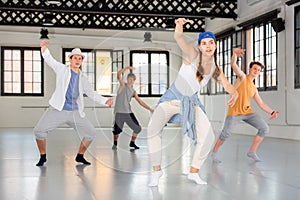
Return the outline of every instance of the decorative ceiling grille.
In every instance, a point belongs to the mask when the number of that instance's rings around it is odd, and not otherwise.
[[[200,0],[196,1],[188,0],[61,0],[61,4],[48,4],[46,0],[0,0],[0,25],[33,26],[42,26],[44,19],[45,21],[46,13],[50,12],[53,16],[52,21],[55,27],[85,28],[102,29],[119,29],[123,30],[136,29],[152,29],[165,30],[167,27],[167,22],[170,17],[176,18],[183,17],[194,21],[186,24],[185,31],[194,32],[204,31],[205,25],[204,17],[217,18],[237,18],[237,0],[217,1],[219,0]],[[201,11],[201,6],[204,1],[210,2],[211,8],[211,12]]]

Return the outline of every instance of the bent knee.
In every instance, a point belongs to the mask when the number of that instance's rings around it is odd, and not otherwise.
[[[34,129],[34,134],[37,140],[45,140],[47,137],[48,133],[47,132],[43,132],[35,130]]]
[[[134,133],[136,133],[136,134],[140,133],[142,129],[141,126],[139,126],[135,128]]]
[[[93,141],[94,137],[95,136],[86,136],[85,135],[84,140],[89,142],[92,141]]]
[[[258,134],[260,137],[265,137],[265,135],[269,134],[269,126],[265,126],[264,128],[259,129]]]
[[[220,140],[223,141],[224,141],[229,138],[230,134],[225,132],[221,132],[220,136],[219,137]]]

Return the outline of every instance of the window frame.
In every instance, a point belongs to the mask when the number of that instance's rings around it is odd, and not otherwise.
[[[294,39],[295,37],[294,44],[294,81],[294,88],[296,89],[300,89],[300,10],[300,6],[298,6],[294,8]],[[297,27],[297,22],[299,25],[299,27]],[[297,18],[297,16],[298,14],[299,18]],[[299,36],[297,36],[298,34]]]
[[[271,21],[276,18],[277,18],[278,12],[278,10],[274,10],[240,24],[238,26],[243,28],[243,32],[245,33],[244,44],[246,48],[251,55],[250,57],[248,54],[247,58],[249,63],[255,60],[255,43],[254,45],[255,37],[255,27],[259,27],[263,25],[264,27],[264,35],[263,40],[264,44],[264,48],[263,52],[266,52],[266,41],[269,37],[267,39],[266,34],[266,25],[268,25],[272,30]],[[276,38],[276,57],[275,55],[276,63],[276,85],[270,87],[266,85],[267,78],[267,68],[266,57],[266,53],[263,54],[263,62],[260,60],[256,60],[262,63],[265,67],[263,71],[261,72],[263,75],[263,87],[258,87],[256,83],[256,85],[258,90],[261,91],[273,91],[278,89],[278,66],[277,68],[278,60],[278,34],[277,32],[275,36]],[[248,38],[247,38],[249,29],[250,30],[252,30],[252,34],[250,39]],[[249,64],[245,66],[245,71],[249,69]],[[251,52],[249,52],[248,48],[247,48],[250,44],[251,46]],[[252,43],[248,43],[246,42],[252,39]],[[259,79],[261,75],[258,76],[257,79]],[[255,79],[254,82],[255,84]]]
[[[37,96],[44,96],[44,60],[41,54],[40,49],[40,47],[26,47],[8,46],[2,46],[1,49],[1,96],[23,96],[21,97],[30,96],[30,97]],[[4,67],[5,58],[4,54],[5,50],[20,50],[21,55],[20,62],[20,88],[20,93],[9,93],[5,92],[4,85],[4,78],[5,74]],[[25,90],[25,63],[24,52],[27,50],[36,51],[40,51],[41,62],[41,69],[40,73],[41,77],[41,92],[39,93],[26,93]]]
[[[140,98],[141,97],[160,97],[164,94],[152,94],[152,89],[151,72],[151,54],[154,53],[165,53],[166,55],[167,69],[166,71],[167,75],[166,91],[169,87],[170,83],[170,56],[168,51],[147,50],[133,50],[131,51],[130,52],[130,64],[132,67],[133,63],[133,57],[132,59],[133,54],[138,53],[144,53],[148,54],[148,62],[149,60],[148,67],[148,94],[140,94],[137,92]],[[137,84],[136,82],[135,84]]]
[[[275,86],[269,86],[267,85],[268,71],[273,71],[273,69],[267,69],[268,65],[269,64],[271,65],[272,63],[267,63],[267,57],[273,53],[267,52],[267,48],[269,39],[270,37],[272,39],[272,35],[267,35],[267,30],[268,28],[273,30],[271,24],[271,19],[266,19],[265,21],[258,24],[255,24],[251,27],[252,31],[252,36],[253,40],[251,45],[253,50],[252,53],[253,57],[252,58],[253,61],[258,61],[262,63],[265,67],[261,73],[256,79],[254,82],[257,80],[261,80],[260,79],[263,74],[262,80],[263,82],[263,86],[260,86],[256,84],[258,90],[261,91],[268,91],[277,90],[278,86],[278,66],[277,68],[278,60],[278,33],[275,32],[276,46],[275,56],[276,62],[275,68],[276,72],[276,75]],[[263,44],[263,54],[256,55],[258,54],[254,53],[256,52],[257,41],[255,36],[257,36],[255,33],[255,29],[261,27],[263,27],[263,36],[262,40]],[[262,59],[255,59],[258,57],[262,57]],[[249,66],[247,66],[248,70]],[[261,38],[258,39],[261,40]],[[272,40],[269,41],[271,41],[272,44]]]

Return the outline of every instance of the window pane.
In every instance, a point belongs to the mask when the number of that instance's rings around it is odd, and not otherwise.
[[[4,76],[4,82],[12,82],[12,73],[8,72],[6,72]]]
[[[33,64],[33,71],[37,72],[41,72],[42,70],[41,69],[42,65],[41,67],[41,61],[34,61]]]
[[[157,84],[158,85],[160,81],[159,78],[159,74],[154,74],[151,76],[151,80],[152,84]]]
[[[265,90],[271,87],[276,88],[277,86],[277,72],[276,74],[277,68],[277,35],[273,30],[271,26],[270,22],[263,24],[259,27],[256,27],[254,33],[253,38],[255,38],[254,43],[254,60],[260,62],[265,65],[265,69],[261,72],[255,83],[259,88]]]
[[[9,71],[12,70],[12,62],[10,61],[5,61],[4,64],[4,69],[5,71]]]
[[[140,78],[140,83],[143,84],[147,85],[149,81],[148,80],[148,74],[140,74],[139,80]]]
[[[13,82],[20,83],[21,83],[21,77],[20,73],[14,72],[13,75]]]
[[[159,88],[159,84],[152,84],[152,93],[155,94],[159,94],[160,90]]]
[[[33,94],[33,89],[32,84],[37,80],[39,90],[35,94],[42,94],[42,86],[43,82],[42,77],[42,67],[41,56],[39,48],[31,49],[22,49],[24,48],[16,49],[10,49],[3,46],[4,52],[4,68],[2,72],[4,75],[4,80],[2,80],[2,84],[4,84],[4,88],[3,95],[15,94],[20,95]],[[33,69],[35,64],[36,68],[36,73],[34,74],[37,78],[34,79],[33,74]],[[36,61],[33,60],[35,57]]]
[[[25,82],[32,82],[33,77],[32,76],[32,72],[25,72],[24,74],[26,75],[24,76]]]
[[[111,55],[112,55],[110,51],[103,51],[97,50],[96,53],[96,67],[94,70],[92,66],[94,55],[89,55],[89,65],[90,75],[95,74],[95,69],[96,71],[96,91],[103,95],[111,95],[113,88],[112,81],[116,81],[117,83],[117,75],[116,73],[112,74],[113,71],[112,66],[112,60]]]
[[[33,64],[31,60],[27,60],[29,61],[24,61],[25,65],[25,69],[23,70],[28,71],[32,71],[32,66]]]
[[[37,50],[33,52],[33,60],[37,61],[41,61],[41,55],[40,51],[37,51]]]
[[[33,87],[33,86],[32,82],[26,82],[24,88],[25,93],[32,93]]]
[[[13,54],[12,57],[13,55],[13,60],[19,60],[20,62],[21,58],[21,51],[19,50],[13,50]]]
[[[12,60],[12,51],[10,50],[5,50],[4,55],[4,59],[7,60]]]
[[[138,94],[149,95],[149,96],[154,95],[161,95],[166,91],[168,83],[168,53],[166,52],[143,51],[140,52],[131,52],[131,62],[133,66],[137,68],[134,72],[137,77],[136,83],[138,90],[137,89]],[[151,88],[148,87],[151,85]]]
[[[296,50],[296,65],[300,65],[300,48],[299,48],[297,49]]]
[[[166,75],[167,77],[167,73],[159,73],[162,71],[167,72],[167,55],[164,53],[152,53],[151,56],[151,78],[152,90],[152,94],[163,94],[163,90],[164,92],[166,88],[163,88],[166,86],[161,86],[161,84],[166,84],[165,80],[167,80]],[[161,68],[165,68],[163,69],[161,71]]]
[[[41,93],[42,91],[41,84],[39,83],[33,83],[33,93]]]
[[[300,88],[300,7],[297,7],[295,10],[296,17],[295,20],[295,54],[295,73],[295,88]]]
[[[21,84],[19,83],[13,83],[13,93],[20,93],[21,91]]]
[[[5,93],[12,93],[13,92],[12,89],[12,83],[5,83],[4,86]]]
[[[13,71],[21,71],[21,62],[19,61],[13,61]]]
[[[41,83],[42,81],[41,80],[42,76],[41,78],[41,73],[39,72],[34,72],[33,75],[33,82],[37,83]]]
[[[32,60],[33,58],[33,52],[31,51],[25,51],[24,54],[24,58],[25,62],[27,60]]]

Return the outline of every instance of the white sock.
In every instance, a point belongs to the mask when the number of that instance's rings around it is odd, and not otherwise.
[[[188,179],[193,181],[197,183],[198,184],[203,184],[203,185],[207,184],[207,182],[201,179],[199,175],[197,174],[199,173],[188,173]]]
[[[256,153],[257,152],[249,151],[247,154],[247,156],[253,159],[258,162],[262,161],[258,156]]]
[[[159,180],[159,179],[163,174],[164,173],[160,170],[158,171],[153,171],[151,176],[151,180],[149,184],[148,185],[148,186],[153,187],[154,187],[158,186]]]

